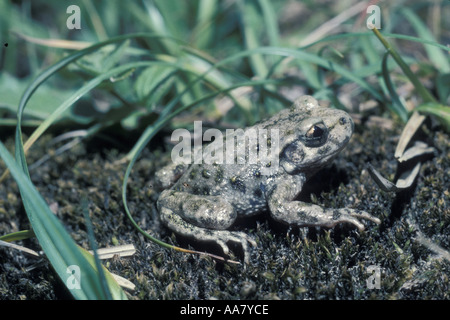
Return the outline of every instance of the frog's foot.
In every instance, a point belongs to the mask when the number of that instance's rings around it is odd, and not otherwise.
[[[233,242],[239,244],[242,248],[244,255],[244,262],[249,265],[250,259],[249,248],[248,244],[250,243],[252,246],[256,247],[256,242],[252,239],[246,234],[242,232],[222,230],[211,230],[201,229],[199,234],[198,232],[194,238],[201,241],[212,241],[219,245],[225,255],[229,255],[229,248],[227,244],[229,242]]]
[[[330,227],[334,227],[337,223],[350,223],[354,225],[361,231],[365,229],[364,225],[358,219],[363,219],[371,221],[377,224],[381,223],[380,219],[374,217],[366,212],[360,210],[354,209],[342,208],[340,209],[327,209],[332,211],[333,215],[330,221]]]
[[[240,245],[243,250],[245,263],[249,264],[249,249],[248,242],[253,246],[256,246],[256,242],[243,232],[223,230],[217,230],[202,228],[189,223],[180,216],[176,214],[170,209],[162,207],[160,210],[160,216],[163,223],[169,228],[176,233],[182,235],[193,238],[199,241],[210,241],[215,243],[220,246],[224,254],[228,255],[230,251],[227,242],[234,242]]]

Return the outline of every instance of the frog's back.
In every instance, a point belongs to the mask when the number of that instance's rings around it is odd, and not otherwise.
[[[261,175],[259,164],[249,165],[243,166],[239,164],[213,165],[207,164],[192,164],[186,172],[176,183],[172,189],[197,195],[210,196],[219,196],[231,204],[239,215],[253,215],[267,208],[267,204],[265,197],[265,190],[268,176]]]

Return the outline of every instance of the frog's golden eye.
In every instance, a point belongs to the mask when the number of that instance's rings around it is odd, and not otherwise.
[[[322,123],[317,123],[313,125],[306,132],[304,141],[306,146],[311,147],[317,147],[321,146],[326,142],[328,134],[328,130],[326,126]]]

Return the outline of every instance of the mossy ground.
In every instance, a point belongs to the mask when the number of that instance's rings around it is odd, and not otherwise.
[[[360,233],[350,226],[342,225],[330,230],[310,228],[293,229],[278,225],[265,214],[240,228],[248,231],[259,245],[251,250],[251,264],[247,266],[218,262],[206,257],[180,253],[161,248],[145,239],[132,226],[125,215],[121,199],[121,187],[125,166],[117,163],[127,151],[103,146],[102,140],[94,140],[53,158],[31,172],[31,178],[76,241],[86,247],[88,242],[80,201],[83,195],[88,196],[91,217],[99,247],[133,243],[138,251],[132,258],[117,258],[105,261],[105,265],[113,272],[125,277],[136,285],[136,290],[128,292],[130,299],[450,299],[450,262],[417,240],[418,232],[448,252],[450,248],[449,172],[450,152],[449,136],[439,131],[432,132],[427,138],[437,150],[436,155],[424,160],[417,183],[408,191],[395,194],[381,191],[368,174],[367,166],[369,162],[386,177],[394,178],[397,166],[393,154],[401,129],[384,129],[360,123],[349,145],[329,168],[325,169],[309,182],[309,188],[301,196],[306,199],[328,207],[352,207],[364,210],[380,218],[383,222],[379,226],[367,221],[365,232]],[[37,260],[14,250],[0,247],[0,299],[64,299],[70,297],[45,260]],[[153,188],[152,173],[168,159],[167,154],[154,148],[145,152],[135,166],[128,185],[129,205],[135,219],[142,227],[164,241],[220,254],[219,248],[196,244],[175,236],[159,223],[155,207],[158,191]],[[26,229],[29,225],[14,181],[10,177],[0,185],[0,235]],[[49,135],[39,141],[29,153],[30,164],[48,152]],[[380,270],[380,289],[368,287],[371,265]],[[40,250],[35,239],[20,242],[25,246]],[[235,248],[235,259],[242,260],[239,248]],[[4,171],[4,164],[0,162],[0,172]],[[12,138],[7,142],[11,150]]]

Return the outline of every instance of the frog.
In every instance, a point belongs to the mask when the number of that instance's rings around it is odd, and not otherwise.
[[[235,222],[265,212],[269,212],[270,217],[279,223],[294,227],[315,227],[332,228],[339,224],[346,223],[355,227],[360,231],[365,231],[365,226],[360,220],[367,220],[379,225],[381,220],[362,210],[351,208],[328,208],[299,200],[298,196],[311,177],[321,169],[331,164],[333,160],[348,143],[354,131],[354,123],[348,113],[339,109],[321,106],[313,96],[305,95],[296,99],[291,106],[282,110],[268,119],[259,122],[238,132],[232,132],[196,151],[202,153],[204,161],[191,163],[172,163],[156,172],[156,177],[163,189],[156,203],[162,223],[175,233],[200,241],[216,243],[227,257],[230,252],[229,244],[234,242],[243,249],[245,263],[249,263],[249,254],[250,246],[256,246],[255,240],[244,231],[236,230]],[[211,160],[213,152],[225,147],[227,141],[233,141],[249,132],[263,132],[255,146],[246,148],[245,154],[237,161],[226,163]],[[273,152],[258,152],[264,144],[272,146],[275,140],[273,137],[277,138]]]

